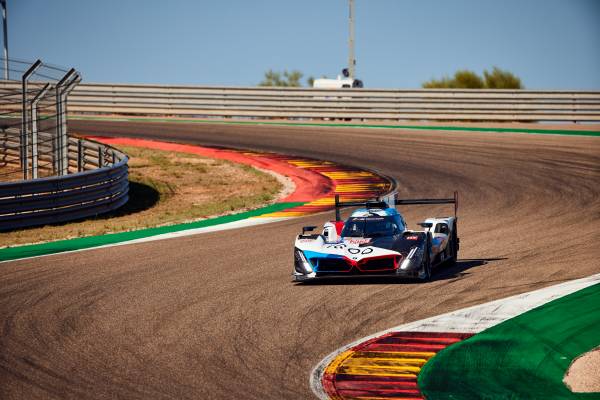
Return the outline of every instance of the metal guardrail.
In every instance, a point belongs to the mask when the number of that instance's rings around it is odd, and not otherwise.
[[[73,69],[67,71],[57,67],[48,65],[39,60],[32,64],[24,61],[8,60],[10,77],[21,76],[21,81],[9,80],[0,81],[0,182],[0,213],[0,231],[71,220],[93,216],[116,209],[127,202],[129,190],[127,156],[116,149],[90,140],[69,137],[67,133],[67,99],[70,92],[81,80],[79,73]]]
[[[423,120],[520,121],[600,121],[600,92],[588,91],[479,90],[432,89],[414,90],[333,89],[253,87],[216,87],[116,84],[81,84],[72,91],[68,100],[69,112],[83,114],[156,115],[177,116],[268,118],[313,119],[329,118],[377,120]]]
[[[128,157],[123,153],[111,147],[88,140],[69,138],[69,169],[74,172],[67,175],[20,181],[0,183],[0,230],[5,230],[65,221],[93,216],[119,208],[128,201]]]

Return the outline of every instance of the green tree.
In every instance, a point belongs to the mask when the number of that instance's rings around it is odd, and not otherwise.
[[[479,75],[472,71],[466,70],[460,70],[455,73],[453,80],[454,88],[463,89],[480,89],[484,87],[484,81]]]
[[[524,89],[521,80],[517,76],[510,72],[499,68],[494,66],[491,72],[484,70],[483,75],[484,75],[485,83],[486,88],[493,89]]]
[[[422,84],[423,88],[441,88],[464,89],[480,89],[484,87],[484,80],[476,73],[469,70],[457,70],[452,78],[444,77],[438,80],[433,79]]]
[[[422,84],[422,87],[428,89],[442,88],[445,89],[451,88],[453,84],[452,82],[452,78],[450,78],[446,76],[445,76],[440,79],[432,79]]]
[[[453,77],[446,76],[439,79],[432,79],[422,84],[422,88],[469,89],[524,89],[520,79],[512,73],[494,66],[491,72],[484,70],[483,74],[483,78],[473,71],[467,70],[462,70],[456,71]]]
[[[291,71],[284,70],[283,73],[277,71],[269,70],[265,74],[264,79],[259,84],[259,86],[266,86],[289,87],[301,87],[301,79],[304,75],[299,71],[295,70]]]

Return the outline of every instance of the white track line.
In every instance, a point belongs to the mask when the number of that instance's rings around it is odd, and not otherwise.
[[[293,217],[253,217],[237,221],[205,227],[182,230],[182,231],[166,233],[128,241],[116,244],[115,245],[129,244],[142,243],[146,242],[176,238],[212,232],[242,228],[278,222],[292,218]]]
[[[596,284],[600,283],[600,273],[588,277],[571,281],[526,293],[478,305],[417,321],[397,326],[368,336],[355,341],[336,350],[324,358],[312,371],[310,377],[310,386],[314,394],[322,400],[330,399],[323,389],[321,382],[326,367],[341,353],[367,340],[380,336],[389,332],[406,331],[429,332],[448,332],[477,333],[546,303]]]
[[[200,228],[185,229],[185,230],[156,235],[104,245],[85,248],[74,250],[58,252],[29,257],[25,257],[11,260],[0,261],[0,264],[24,260],[28,260],[56,255],[60,255],[112,247],[169,239],[214,232],[226,230],[243,228],[248,227],[277,222],[296,217],[280,217],[276,218],[270,217],[257,217],[255,218],[247,218],[242,220]]]

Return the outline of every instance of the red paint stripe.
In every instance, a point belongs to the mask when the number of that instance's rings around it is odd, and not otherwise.
[[[324,374],[322,380],[321,385],[322,383],[323,390],[331,396],[337,396],[336,383],[336,378],[337,378],[335,374]]]
[[[448,346],[445,345],[425,345],[403,344],[384,344],[374,343],[362,349],[362,351],[370,351],[401,352],[405,351],[424,352],[436,352]]]
[[[225,160],[273,171],[282,175],[287,176],[295,183],[296,191],[280,201],[284,202],[306,202],[333,195],[334,185],[332,181],[324,176],[309,170],[296,167],[269,154],[255,153],[248,155],[237,151],[165,142],[141,139],[124,138],[90,137],[92,139],[106,144],[131,146],[201,155],[206,157]]]
[[[417,337],[413,337],[395,336],[384,339],[378,343],[382,343],[391,344],[398,343],[398,344],[402,343],[419,345],[420,344],[449,344],[456,343],[462,339],[456,338],[435,338]]]
[[[398,390],[360,390],[338,389],[338,395],[345,397],[402,397],[414,399],[423,399],[422,395],[419,390],[410,391]]]
[[[471,334],[460,333],[454,332],[447,332],[449,333],[441,332],[393,332],[382,336],[379,338],[394,337],[416,337],[439,338],[454,338],[465,339],[473,335]]]
[[[295,184],[295,192],[280,201],[287,202],[308,202],[325,198],[333,198],[333,194],[339,194],[342,201],[365,201],[377,197],[391,186],[389,181],[382,177],[354,168],[327,162],[277,154],[214,148],[141,139],[93,137],[95,140],[109,144],[134,146],[181,152],[230,161],[273,171],[290,178]],[[328,205],[306,205],[283,211],[277,214],[288,215],[317,213],[333,209],[333,203]],[[336,179],[330,178],[322,174],[331,174],[335,176],[340,173],[368,175],[343,177]],[[348,185],[355,185],[355,190],[348,191]]]
[[[336,376],[336,381],[341,382],[348,380],[361,381],[381,382],[400,383],[398,384],[416,385],[416,382],[415,378],[409,378],[393,376],[381,376],[361,375],[345,374],[341,374]]]
[[[336,380],[336,386],[338,390],[343,389],[347,389],[384,390],[388,389],[391,387],[394,389],[400,390],[417,391],[417,384],[416,380],[403,382],[399,381],[386,381],[364,380],[358,380],[344,381]]]

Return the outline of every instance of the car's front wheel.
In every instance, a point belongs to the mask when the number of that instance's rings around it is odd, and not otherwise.
[[[429,233],[424,247],[424,253],[422,259],[421,268],[420,268],[418,276],[421,281],[425,282],[430,280],[432,275],[431,260],[430,256],[431,250],[431,238]]]

